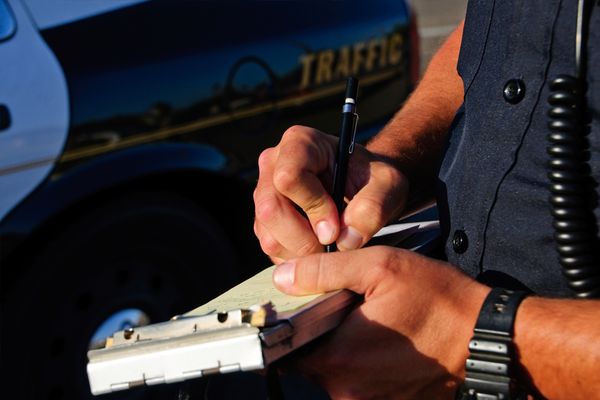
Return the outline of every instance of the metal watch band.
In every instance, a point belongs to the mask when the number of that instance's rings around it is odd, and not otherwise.
[[[474,335],[469,343],[470,355],[466,362],[466,375],[465,382],[456,399],[465,400],[514,400],[523,398],[524,394],[518,393],[513,371],[515,356],[514,348],[512,340],[515,316],[518,306],[529,293],[522,291],[513,291],[495,287],[486,298],[482,306],[474,331]]]

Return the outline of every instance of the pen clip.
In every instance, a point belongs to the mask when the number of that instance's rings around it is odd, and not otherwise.
[[[356,135],[357,127],[359,116],[355,111],[353,114],[354,118],[353,119],[353,132],[351,142],[349,146],[349,154],[352,154],[354,150],[355,140]]]

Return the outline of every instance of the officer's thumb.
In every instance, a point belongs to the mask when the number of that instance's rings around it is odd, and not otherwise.
[[[323,253],[313,254],[305,257],[289,260],[277,266],[273,274],[273,282],[277,289],[285,293],[296,296],[321,293],[342,289],[348,289],[360,294],[365,292],[368,280],[363,277],[366,270],[365,266],[369,265],[367,260],[363,260],[364,251],[360,252],[348,251],[350,252]]]

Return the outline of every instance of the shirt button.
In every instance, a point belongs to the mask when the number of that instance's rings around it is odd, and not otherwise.
[[[452,246],[455,252],[459,254],[463,253],[467,250],[468,246],[468,240],[467,236],[465,232],[461,230],[456,230],[454,233],[452,241]]]
[[[519,79],[510,79],[505,85],[503,90],[503,94],[504,98],[507,102],[511,104],[515,104],[521,101],[525,94],[525,85],[523,81]]]

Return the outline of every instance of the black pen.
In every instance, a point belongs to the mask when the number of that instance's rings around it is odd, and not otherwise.
[[[334,201],[340,217],[344,209],[344,200],[349,158],[354,149],[355,138],[358,116],[356,109],[358,86],[358,80],[353,77],[348,77],[346,87],[344,104],[342,110],[341,128],[336,156],[333,183],[332,197]],[[325,246],[326,252],[333,252],[337,250],[336,244],[333,243]]]

